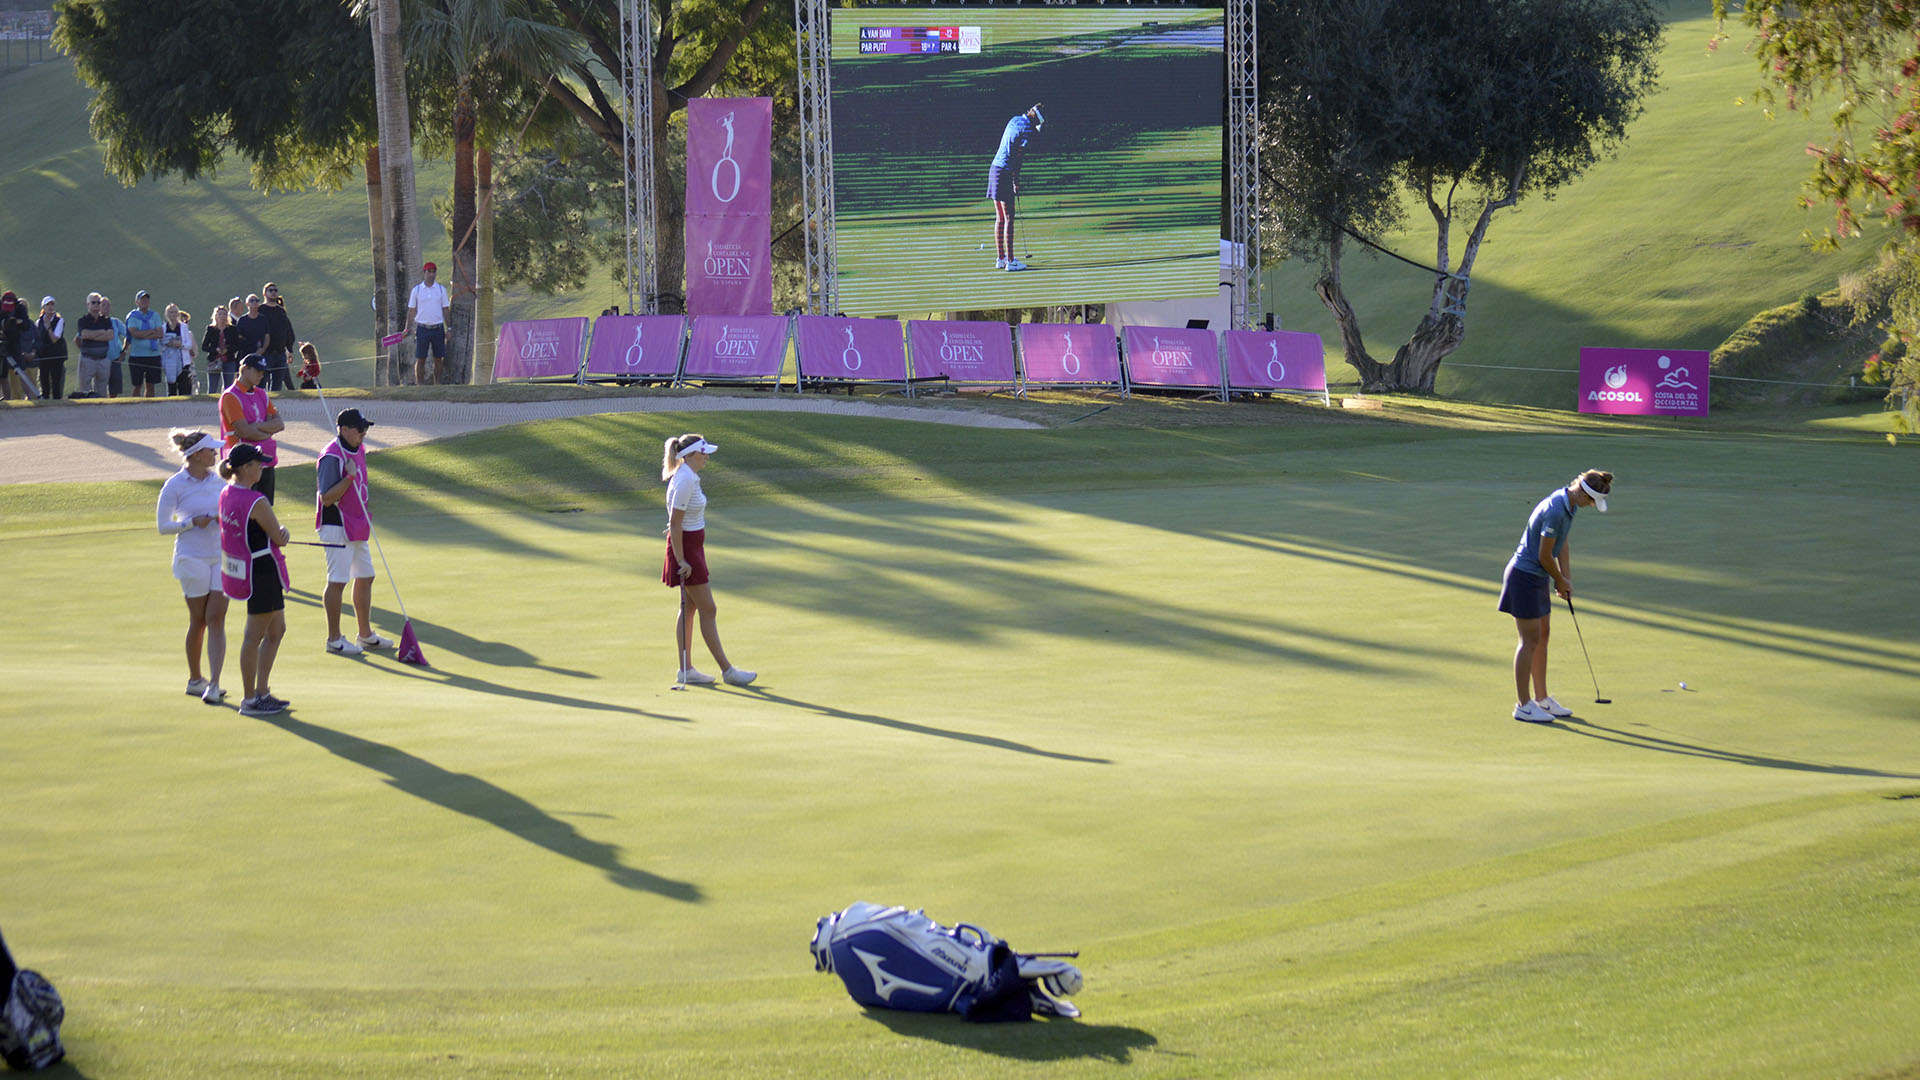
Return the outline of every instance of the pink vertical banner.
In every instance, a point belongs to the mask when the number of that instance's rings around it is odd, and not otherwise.
[[[1669,350],[1610,348],[1581,348],[1579,360],[1579,411],[1608,414],[1704,417],[1708,415],[1710,352],[1703,350]]]
[[[1231,331],[1224,333],[1228,384],[1231,389],[1279,389],[1323,392],[1327,390],[1323,341],[1317,333],[1286,331]]]
[[[952,384],[974,383],[1014,386],[1016,377],[1009,325],[999,322],[916,320],[907,323],[914,378],[920,379],[945,375]]]
[[[902,382],[906,380],[906,362],[901,324],[896,320],[837,317],[801,316],[798,320],[797,362],[801,375],[808,379],[863,380]]]
[[[699,315],[767,315],[772,313],[770,250],[771,174],[771,98],[695,98],[687,103],[688,142],[685,233],[688,313]]]
[[[1185,329],[1129,325],[1123,329],[1128,380],[1134,385],[1198,388],[1221,388],[1221,371],[1214,333],[1205,329]]]
[[[525,378],[577,378],[580,371],[582,350],[588,320],[583,317],[509,322],[501,324],[496,349],[494,380]]]
[[[1020,324],[1017,329],[1021,363],[1026,383],[1034,384],[1119,384],[1120,364],[1117,340],[1110,326],[1103,324]]]
[[[606,315],[595,320],[587,356],[587,374],[635,378],[670,378],[677,374],[686,320],[682,315],[625,316]]]
[[[688,342],[683,370],[683,379],[749,380],[778,379],[785,357],[788,321],[784,316],[752,316],[746,317],[696,316]]]

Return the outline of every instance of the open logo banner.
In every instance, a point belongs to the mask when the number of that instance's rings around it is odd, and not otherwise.
[[[946,376],[951,383],[991,383],[1011,386],[1016,382],[1015,365],[1009,325],[999,322],[914,320],[907,323],[914,378],[919,379]]]
[[[895,320],[810,316],[798,318],[797,358],[800,374],[810,379],[872,380],[902,382],[906,380],[906,361],[901,324]]]
[[[777,379],[784,363],[789,321],[783,316],[732,317],[726,316],[698,316],[694,318],[683,368],[683,379]]]
[[[643,378],[669,378],[677,374],[686,321],[682,315],[625,316],[600,316],[594,323],[587,355],[587,372],[591,375]]]
[[[1703,350],[1671,350],[1608,348],[1581,348],[1580,353],[1578,411],[1590,413],[1703,417],[1708,416],[1710,352]]]
[[[1327,388],[1323,341],[1318,333],[1287,331],[1232,331],[1224,333],[1229,388],[1237,389],[1278,389],[1325,392]]]
[[[687,310],[694,315],[766,315],[772,312],[770,252],[771,172],[771,98],[694,98],[687,106],[688,140],[685,223]]]
[[[500,325],[494,367],[494,379],[539,378],[578,378],[588,319],[583,317],[507,322]]]
[[[1213,332],[1205,329],[1187,329],[1144,326],[1128,326],[1124,328],[1125,360],[1129,383],[1139,385],[1202,388],[1220,388],[1221,372],[1217,348]]]
[[[1017,327],[1021,365],[1028,383],[1051,384],[1118,384],[1120,380],[1120,361],[1116,336],[1110,326],[1103,324],[1022,324]]]

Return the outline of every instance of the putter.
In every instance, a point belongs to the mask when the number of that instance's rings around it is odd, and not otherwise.
[[[1576,612],[1572,601],[1568,596],[1567,602],[1576,630],[1576,634],[1581,644],[1583,655],[1586,659],[1596,693],[1595,704],[1612,704],[1611,699],[1600,696],[1600,692],[1589,653],[1584,642],[1584,637],[1579,625]]]
[[[686,691],[685,673],[688,665],[688,650],[687,638],[691,628],[687,622],[686,588],[684,581],[680,587],[680,612],[677,627],[679,666],[676,676],[676,684],[669,689],[680,691]]]

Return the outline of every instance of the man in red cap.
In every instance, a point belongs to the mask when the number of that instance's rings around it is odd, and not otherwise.
[[[406,330],[413,332],[415,339],[416,367],[416,383],[422,385],[445,382],[445,352],[446,344],[445,319],[450,303],[448,289],[436,283],[437,266],[430,261],[423,266],[423,281],[413,287],[409,299]],[[431,353],[434,359],[433,379],[428,378],[427,359]]]

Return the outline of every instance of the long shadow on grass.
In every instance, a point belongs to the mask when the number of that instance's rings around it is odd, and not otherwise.
[[[430,667],[424,672],[395,665],[362,660],[364,667],[401,677],[426,681],[461,689],[573,708],[624,713],[631,715],[689,723],[688,718],[655,713],[623,705],[511,687],[470,676],[461,675]]]
[[[803,701],[779,695],[756,686],[748,686],[735,691],[771,702],[832,717],[852,720],[916,734],[922,734],[1064,761],[1093,764],[1112,764],[1111,760],[1045,750],[1011,740],[935,727]]]
[[[666,878],[622,863],[620,847],[585,838],[572,825],[553,816],[530,801],[478,777],[453,772],[397,748],[318,725],[306,723],[283,714],[264,721],[319,746],[340,757],[386,775],[388,783],[406,793],[497,827],[533,844],[603,872],[610,881],[627,889],[651,892],[673,900],[691,903],[704,902],[699,886]]]
[[[1742,765],[1835,775],[1896,779],[1920,779],[1920,774],[1891,772],[1858,766],[1823,764],[1772,757],[1699,745],[1612,728],[1575,717],[1549,726],[1578,735],[1631,747]]]
[[[524,667],[575,678],[596,679],[600,677],[590,672],[557,667],[542,663],[537,657],[523,649],[504,642],[487,641],[421,618],[410,618],[423,646],[446,651],[493,666]],[[289,590],[287,602],[323,609],[322,600],[312,598],[313,594]],[[343,625],[350,625],[350,605],[343,605]],[[382,623],[391,629],[394,612],[388,611]],[[376,607],[373,613],[374,619],[380,619],[381,609]],[[506,688],[497,688],[496,692],[511,692]],[[573,699],[555,699],[569,702]]]
[[[886,1009],[866,1009],[866,1017],[903,1036],[941,1042],[948,1045],[1026,1061],[1061,1061],[1083,1058],[1128,1065],[1135,1051],[1158,1046],[1157,1038],[1143,1029],[1116,1025],[1095,1025],[1059,1019],[1027,1023],[971,1024],[952,1014],[915,1013]]]

